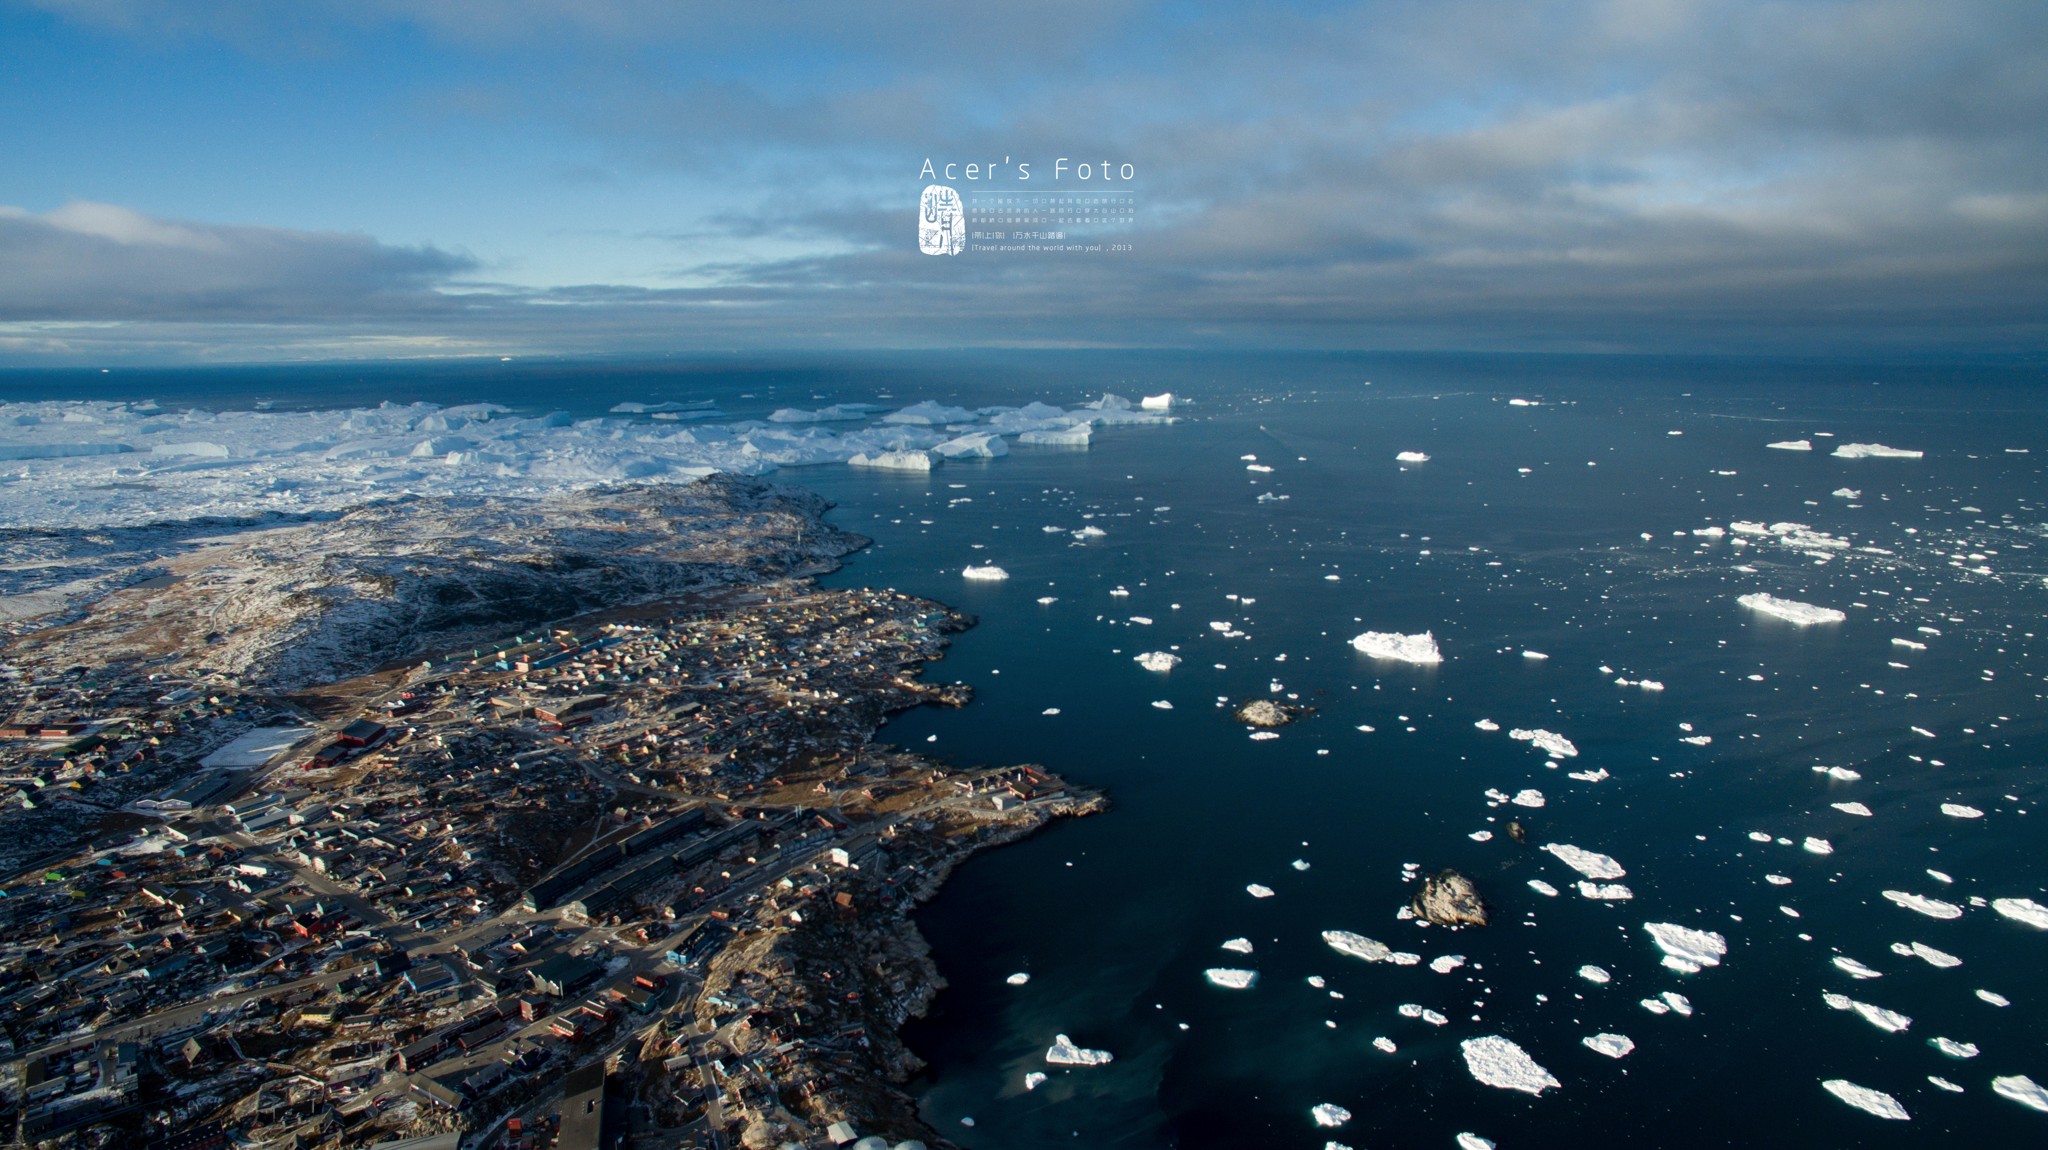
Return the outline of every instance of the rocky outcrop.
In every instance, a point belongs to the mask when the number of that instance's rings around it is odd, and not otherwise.
[[[1232,715],[1239,722],[1256,727],[1268,729],[1285,726],[1307,712],[1307,708],[1285,704],[1262,698],[1251,700],[1239,706]]]
[[[1442,925],[1461,925],[1484,926],[1488,921],[1486,909],[1474,883],[1466,876],[1453,869],[1446,869],[1425,879],[1421,889],[1411,903],[1411,908],[1416,915],[1430,922]]]

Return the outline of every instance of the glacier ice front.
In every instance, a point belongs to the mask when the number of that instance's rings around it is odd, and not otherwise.
[[[1390,632],[1367,631],[1353,638],[1351,646],[1369,657],[1424,665],[1442,663],[1442,657],[1432,633],[1428,631],[1413,635]]]

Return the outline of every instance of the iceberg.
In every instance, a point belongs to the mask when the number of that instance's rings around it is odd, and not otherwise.
[[[1141,409],[1148,410],[1161,411],[1170,409],[1175,401],[1175,396],[1170,391],[1159,395],[1142,397],[1140,403]]]
[[[1540,729],[1524,729],[1516,728],[1509,731],[1511,739],[1530,742],[1551,757],[1556,758],[1575,757],[1578,753],[1577,748],[1565,736]]]
[[[932,401],[925,401],[898,410],[883,417],[881,422],[887,424],[923,426],[962,424],[974,422],[978,416],[964,408],[945,406]]]
[[[1007,455],[1009,451],[1006,441],[998,435],[990,433],[971,433],[942,442],[931,449],[939,455],[949,459],[972,458],[994,458]]]
[[[1402,451],[1397,454],[1396,458],[1399,463],[1423,463],[1429,461],[1430,456],[1424,452],[1416,451]]]
[[[1940,807],[1943,814],[1951,817],[1967,819],[1983,818],[1983,812],[1976,808],[1961,804],[1951,803],[1943,803]]]
[[[874,407],[864,404],[841,404],[814,410],[787,408],[778,409],[768,416],[769,421],[777,423],[810,423],[855,421],[864,420]]]
[[[1028,984],[1031,979],[1031,975],[1026,972],[1018,972],[1010,975],[1005,979],[1006,984],[1013,986],[1020,986]]]
[[[2048,907],[2028,898],[2000,898],[1992,901],[1992,909],[2000,915],[2038,929],[2048,930]]]
[[[1556,897],[1558,893],[1557,887],[1541,879],[1529,879],[1526,884],[1537,893],[1549,897]]]
[[[1257,971],[1231,968],[1210,968],[1204,972],[1206,979],[1212,984],[1222,988],[1243,990],[1249,988],[1258,980]]]
[[[1610,1033],[1602,1033],[1583,1038],[1581,1043],[1596,1052],[1615,1059],[1623,1057],[1633,1051],[1635,1043],[1625,1035]]]
[[[1145,670],[1156,672],[1166,672],[1171,670],[1182,662],[1180,657],[1169,652],[1154,651],[1139,654],[1133,658]]]
[[[1595,984],[1605,984],[1611,981],[1612,975],[1603,968],[1596,965],[1588,964],[1580,967],[1577,973],[1582,978]]]
[[[1738,602],[1749,609],[1802,626],[1844,622],[1847,617],[1845,612],[1791,600],[1781,599],[1766,593],[1753,593],[1738,597]]]
[[[1980,1051],[1976,1045],[1938,1036],[1929,1039],[1929,1044],[1943,1054],[1955,1059],[1967,1059],[1976,1057]]]
[[[1065,1034],[1057,1034],[1054,1042],[1048,1049],[1045,1056],[1046,1063],[1058,1065],[1103,1065],[1113,1061],[1113,1056],[1109,1051],[1079,1047]]]
[[[1894,890],[1884,890],[1882,896],[1899,906],[1936,919],[1949,920],[1960,918],[1963,914],[1962,908],[1954,904],[1912,893]]]
[[[1833,965],[1849,974],[1855,979],[1864,980],[1882,977],[1881,973],[1854,959],[1843,955],[1835,955],[1832,960]]]
[[[1367,631],[1353,638],[1351,645],[1360,652],[1372,658],[1392,660],[1424,665],[1441,663],[1442,657],[1431,632],[1409,635],[1390,632]]]
[[[1846,443],[1837,447],[1831,455],[1843,459],[1877,458],[1918,459],[1923,458],[1924,452],[1917,450],[1899,449],[1876,443]]]
[[[1861,817],[1872,817],[1873,812],[1862,802],[1832,802],[1830,806],[1844,813]]]
[[[933,459],[930,453],[925,451],[880,451],[858,453],[846,460],[850,466],[892,470],[929,472],[933,466]]]
[[[1047,1075],[1042,1072],[1033,1071],[1026,1074],[1024,1081],[1024,1086],[1027,1091],[1035,1090],[1040,1085],[1047,1081]]]
[[[1980,988],[1975,991],[1976,996],[1981,1000],[1995,1006],[2003,1008],[2010,1005],[2010,1000],[2003,995],[1984,989]]]
[[[1545,807],[1546,803],[1546,798],[1540,790],[1532,789],[1524,789],[1516,793],[1511,800],[1514,805],[1532,809]]]
[[[1625,885],[1596,883],[1589,880],[1582,880],[1577,885],[1580,894],[1584,898],[1601,901],[1624,901],[1633,899],[1632,890]]]
[[[1517,1044],[1501,1036],[1487,1036],[1463,1040],[1461,1047],[1469,1072],[1481,1083],[1503,1089],[1539,1094],[1549,1088],[1561,1088],[1561,1083],[1548,1071],[1537,1063]]]
[[[1857,490],[1846,487],[1836,489],[1831,493],[1834,497],[1852,500],[1857,499],[1861,497],[1861,492]]]
[[[1460,1132],[1456,1137],[1457,1150],[1496,1150],[1496,1142],[1471,1132]],[[1521,400],[1510,400],[1511,405],[1522,406],[1535,406],[1532,402]]]
[[[1909,1114],[1891,1095],[1841,1079],[1822,1081],[1823,1088],[1845,1103],[1881,1118],[1902,1121],[1909,1119]]]
[[[1910,1018],[1896,1012],[1867,1003],[1861,1002],[1836,993],[1823,993],[1823,1001],[1832,1009],[1854,1012],[1880,1029],[1894,1033],[1906,1030],[1911,1024]]]
[[[1664,965],[1685,973],[1696,972],[1700,969],[1718,965],[1728,949],[1726,939],[1718,933],[1698,930],[1670,923],[1645,923],[1644,927],[1658,947],[1665,952]]]
[[[1570,844],[1551,843],[1544,845],[1541,849],[1553,855],[1589,879],[1614,879],[1624,877],[1627,872],[1616,860],[1609,856],[1580,848]]]
[[[1235,953],[1248,954],[1254,950],[1254,944],[1247,938],[1239,937],[1228,940],[1221,944],[1221,948]]]
[[[969,566],[963,569],[962,574],[965,579],[976,581],[998,581],[1007,579],[1009,576],[1007,571],[999,566],[993,565]]]
[[[1352,932],[1337,930],[1322,931],[1322,937],[1329,946],[1340,953],[1370,962],[1380,962],[1386,960],[1392,952],[1385,944]]]
[[[1917,941],[1910,944],[1902,943],[1895,943],[1891,945],[1892,952],[1903,957],[1918,957],[1937,968],[1952,968],[1962,964],[1962,960],[1955,956]]]
[[[1252,897],[1262,899],[1274,897],[1275,893],[1271,888],[1257,883],[1247,885],[1246,890]]]
[[[1052,428],[1040,428],[1024,431],[1017,437],[1020,444],[1044,446],[1088,446],[1092,439],[1092,427],[1086,423],[1064,427]]]
[[[1329,1103],[1323,1103],[1314,1107],[1311,1112],[1316,1124],[1323,1127],[1339,1127],[1353,1118],[1351,1112],[1340,1106]]]
[[[1768,448],[1793,451],[1812,451],[1812,441],[1805,439],[1792,440],[1773,442],[1766,445]]]
[[[1994,1093],[2036,1110],[2048,1112],[2048,1091],[2025,1075],[1995,1077],[1992,1082]]]

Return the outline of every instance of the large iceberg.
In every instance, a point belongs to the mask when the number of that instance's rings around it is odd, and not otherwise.
[[[1628,1036],[1614,1033],[1602,1033],[1583,1038],[1582,1043],[1590,1049],[1614,1059],[1618,1059],[1633,1051],[1635,1044]]]
[[[847,462],[852,466],[891,470],[929,472],[933,465],[933,457],[927,451],[883,451],[874,453],[864,452],[852,456]]]
[[[969,433],[938,444],[931,450],[947,458],[993,458],[1007,455],[1009,451],[1006,441],[998,435],[990,433]]]
[[[1542,729],[1526,729],[1516,728],[1509,731],[1511,739],[1530,742],[1553,758],[1577,757],[1578,751],[1574,744],[1564,736]]]
[[[1561,1083],[1547,1070],[1534,1061],[1517,1043],[1500,1036],[1487,1036],[1463,1040],[1461,1047],[1469,1072],[1481,1083],[1503,1089],[1539,1094],[1546,1089],[1561,1087]]]
[[[1145,410],[1164,411],[1170,409],[1175,401],[1175,397],[1171,391],[1153,396],[1146,396],[1141,399],[1141,407]]]
[[[1846,459],[1875,458],[1921,459],[1925,453],[1919,450],[1899,449],[1876,443],[1846,443],[1837,447],[1832,454],[1836,457]]]
[[[1950,920],[1962,917],[1964,912],[1960,906],[1914,893],[1895,890],[1883,890],[1883,897],[1897,905],[1937,919]]]
[[[1544,845],[1541,849],[1553,855],[1589,879],[1614,879],[1624,877],[1627,872],[1616,860],[1607,855],[1586,850],[1570,844],[1551,843]]]
[[[1442,663],[1442,657],[1432,633],[1428,631],[1412,635],[1390,632],[1367,631],[1353,638],[1351,643],[1354,648],[1370,657],[1425,665]]]
[[[2048,930],[2048,907],[2028,898],[1999,898],[1992,901],[1992,909],[2000,915],[2039,929]]]
[[[1822,1081],[1823,1088],[1843,1102],[1881,1118],[1901,1121],[1908,1120],[1910,1116],[1901,1104],[1891,1095],[1841,1079]]]
[[[882,423],[933,426],[971,423],[978,417],[967,409],[942,405],[932,401],[925,401],[898,410],[882,418]]]
[[[1257,981],[1258,975],[1256,971],[1232,968],[1211,968],[1204,972],[1206,978],[1211,984],[1228,989],[1247,989]]]
[[[1391,948],[1380,942],[1352,932],[1337,930],[1327,930],[1321,933],[1324,941],[1338,952],[1370,962],[1384,962],[1391,954]]]
[[[1753,593],[1738,597],[1738,602],[1749,609],[1802,626],[1844,622],[1848,616],[1842,611],[1775,597],[1767,593]]]
[[[1054,1043],[1046,1050],[1045,1061],[1050,1064],[1061,1065],[1101,1065],[1113,1062],[1113,1055],[1108,1050],[1092,1049],[1077,1046],[1066,1034],[1057,1034]]]
[[[1671,923],[1645,923],[1644,928],[1665,955],[1664,965],[1685,973],[1692,973],[1704,968],[1718,965],[1728,949],[1725,937],[1715,932],[1698,930]]]
[[[1092,427],[1085,423],[1063,427],[1033,429],[1022,432],[1018,437],[1019,444],[1043,446],[1088,446],[1092,439]]]
[[[1009,576],[1007,571],[1001,567],[992,565],[985,565],[964,567],[962,572],[963,578],[973,581],[997,581],[1006,580]]]

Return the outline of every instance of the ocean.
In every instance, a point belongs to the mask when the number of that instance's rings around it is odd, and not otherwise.
[[[925,594],[979,616],[926,677],[972,683],[972,706],[903,713],[880,737],[960,764],[1037,762],[1110,792],[1114,809],[969,861],[918,918],[951,985],[907,1037],[930,1067],[912,1087],[937,1128],[979,1150],[1051,1147],[1452,1147],[1466,1134],[1503,1147],[2031,1144],[2048,1118],[1993,1088],[2002,1077],[2048,1082],[2042,1020],[2048,868],[2038,849],[2048,728],[2037,634],[2048,598],[2048,410],[2032,367],[1612,358],[1032,352],[637,365],[526,364],[7,374],[0,399],[154,398],[164,407],[307,409],[423,399],[597,416],[616,403],[712,400],[734,420],[825,402],[1061,403],[1173,391],[1178,423],[1101,429],[1088,448],[1025,447],[912,475],[816,465],[777,473],[836,501],[832,521],[875,540],[826,582]],[[1490,926],[1449,931],[1398,917],[1423,875],[1451,866],[1473,877],[1492,912]],[[1495,1035],[1512,1042],[1557,1083],[1533,1094],[1481,1082],[1462,1044]],[[1369,658],[1350,643],[1364,631],[1432,634],[1443,662],[1427,666]],[[1719,935],[1715,965],[1674,970],[1648,923]],[[1229,711],[1252,697],[1314,708],[1273,738],[1257,739]],[[1758,593],[1843,612],[1843,621],[1799,626],[1737,602]],[[1324,931],[1363,934],[1416,962],[1362,961],[1327,944]],[[1116,1056],[1103,1066],[1047,1066],[1056,1034]],[[1548,844],[1609,857],[1600,891]],[[1577,754],[1554,759],[1514,730],[1561,734]],[[1838,457],[1845,444],[1884,444],[1921,457]],[[1214,968],[1257,971],[1245,990],[1215,985]],[[1606,1033],[1634,1044],[1616,1059],[1582,1041]],[[969,582],[960,570],[989,563],[1010,577]],[[1179,656],[1165,673],[1136,663],[1148,651]]]

